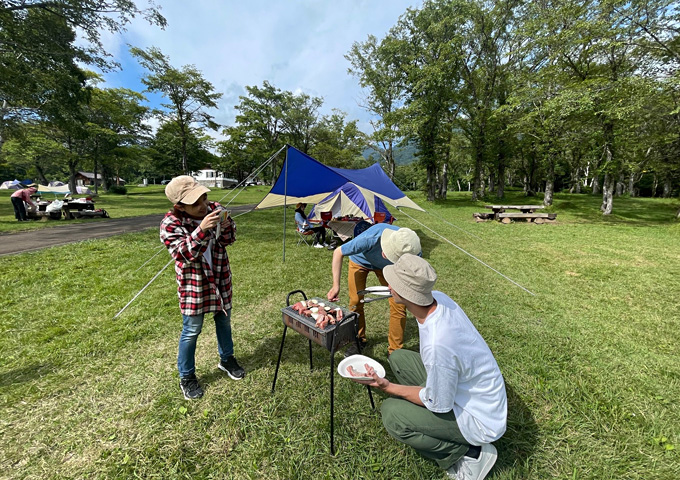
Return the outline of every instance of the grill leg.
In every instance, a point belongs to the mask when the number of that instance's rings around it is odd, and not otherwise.
[[[335,456],[334,439],[334,369],[335,371],[334,364],[335,346],[333,345],[331,350],[330,357],[330,449],[331,455]]]
[[[314,370],[313,369],[312,358],[312,341],[310,338],[308,342],[309,344],[309,351],[310,367],[310,371]]]
[[[283,348],[285,340],[286,333],[288,326],[284,324],[284,327],[281,344],[274,377],[271,392],[274,393],[275,387],[276,382],[279,368],[282,355]],[[310,347],[311,349],[311,344]]]

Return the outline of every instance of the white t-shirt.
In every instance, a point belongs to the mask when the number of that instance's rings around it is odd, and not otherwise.
[[[420,354],[427,373],[426,386],[419,392],[420,399],[429,410],[438,413],[445,413],[453,410],[462,434],[470,444],[477,445],[494,441],[501,437],[506,430],[507,418],[507,399],[503,377],[491,351],[482,337],[460,307],[451,299],[441,292],[433,291],[433,295],[438,304],[435,310],[428,316],[423,324],[418,323],[420,340]]]

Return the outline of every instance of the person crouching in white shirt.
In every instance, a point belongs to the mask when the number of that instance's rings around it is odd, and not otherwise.
[[[507,399],[503,377],[491,351],[482,337],[460,307],[444,293],[432,290],[437,277],[436,272],[427,261],[415,255],[405,253],[395,264],[385,267],[383,272],[395,301],[406,306],[419,323],[420,353],[403,349],[394,351],[389,357],[389,364],[399,384],[379,377],[368,364],[367,369],[373,380],[360,382],[380,389],[391,396],[382,403],[381,412],[384,425],[389,434],[397,440],[410,446],[422,455],[435,461],[453,479],[480,480],[486,477],[496,461],[497,452],[491,442],[498,440],[507,430]]]

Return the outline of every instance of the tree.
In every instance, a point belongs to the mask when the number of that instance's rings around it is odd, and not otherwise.
[[[3,28],[12,28],[15,32],[37,27],[33,23],[34,15],[44,18],[48,17],[58,20],[68,26],[71,31],[78,31],[87,42],[82,46],[74,47],[75,56],[79,61],[105,68],[113,66],[107,59],[111,57],[103,48],[101,41],[101,32],[121,33],[133,17],[142,16],[151,24],[164,28],[167,22],[153,2],[149,1],[149,8],[139,9],[133,0],[3,0],[0,4],[0,16]],[[26,41],[31,38],[14,37],[16,38],[5,38],[0,45],[4,49],[11,48],[21,57],[27,58],[36,55],[51,55],[54,45],[50,43],[33,43]],[[40,32],[30,32],[35,34]]]
[[[323,99],[302,93],[296,95],[289,92],[285,92],[282,113],[282,129],[289,143],[305,153],[308,153],[314,141],[314,129],[318,122],[318,111],[323,103]]]
[[[363,106],[376,117],[369,122],[374,131],[370,137],[369,146],[379,154],[385,166],[388,176],[393,179],[395,172],[395,147],[401,139],[399,127],[397,110],[403,106],[405,90],[402,73],[398,67],[389,57],[390,51],[387,45],[378,44],[376,37],[370,35],[364,43],[355,42],[350,51],[345,57],[352,65],[347,71],[358,78],[360,85],[368,91]]]
[[[110,57],[103,49],[100,39],[102,31],[120,32],[131,19],[138,15],[144,16],[150,23],[165,26],[165,20],[153,5],[146,9],[138,9],[132,0],[7,0],[0,2],[0,144],[7,139],[9,133],[22,122],[39,118],[67,122],[69,117],[86,95],[83,89],[85,78],[76,63],[93,64],[103,69],[115,67],[116,63],[110,61]],[[76,44],[76,30],[85,41]]]
[[[325,165],[342,168],[356,168],[356,162],[359,157],[363,161],[362,152],[366,144],[366,135],[361,132],[357,126],[358,120],[346,121],[347,113],[334,109],[331,115],[323,116],[314,129],[314,143],[309,153],[314,157],[323,161]]]
[[[221,93],[215,92],[212,84],[203,78],[201,72],[192,65],[187,65],[179,69],[172,67],[168,58],[164,56],[158,48],[151,47],[146,51],[132,46],[130,51],[150,73],[146,75],[142,80],[148,92],[159,92],[171,102],[161,105],[167,110],[155,110],[154,113],[160,115],[163,120],[172,122],[176,125],[178,134],[180,138],[182,157],[182,169],[186,175],[190,172],[188,165],[187,146],[190,136],[195,130],[194,125],[216,130],[219,126],[205,110],[218,107],[216,101],[223,97]]]
[[[90,102],[84,106],[86,122],[85,126],[87,135],[84,147],[84,151],[93,163],[93,171],[96,179],[100,165],[105,170],[114,170],[119,179],[120,167],[116,161],[125,158],[129,158],[130,147],[138,145],[150,131],[150,127],[143,122],[148,116],[148,108],[139,103],[145,99],[143,95],[128,89],[121,88],[109,89],[100,89],[96,87],[92,89]],[[105,188],[109,188],[109,179],[112,175],[104,174],[103,179]],[[95,182],[95,193],[98,188],[98,182]]]
[[[63,145],[47,137],[44,130],[48,126],[42,122],[35,125],[26,125],[21,132],[3,144],[2,149],[2,155],[12,169],[16,171],[23,171],[30,178],[37,178],[41,184],[47,185],[51,179],[64,177],[66,173],[62,168],[63,158],[68,154]]]

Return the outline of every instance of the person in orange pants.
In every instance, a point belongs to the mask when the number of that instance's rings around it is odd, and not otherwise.
[[[365,346],[367,342],[364,306],[360,300],[364,297],[357,293],[366,288],[366,280],[370,272],[375,273],[381,285],[388,286],[381,270],[386,266],[394,264],[405,252],[421,256],[421,246],[419,237],[413,230],[382,223],[372,226],[352,240],[335,249],[332,262],[332,274],[333,284],[327,295],[328,300],[335,302],[339,300],[341,272],[344,256],[349,256],[349,270],[348,281],[350,310],[359,314],[359,328],[358,335],[361,345]],[[388,354],[403,347],[404,332],[406,317],[406,308],[402,305],[398,305],[390,298],[390,314],[388,334]],[[345,357],[359,352],[356,345],[352,344],[345,353]]]

